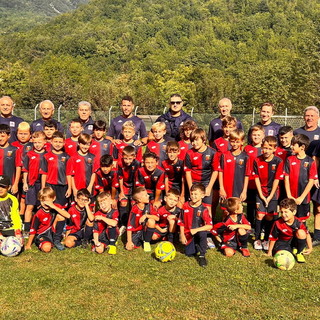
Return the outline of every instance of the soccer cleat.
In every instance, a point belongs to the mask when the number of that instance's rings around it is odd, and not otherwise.
[[[297,248],[293,248],[292,252],[294,256],[295,255],[296,255],[298,251]]]
[[[215,249],[215,245],[212,239],[211,238],[207,238],[207,245],[208,249]]]
[[[117,250],[115,245],[110,245],[108,250],[108,254],[112,255],[116,254],[116,252]]]
[[[144,242],[143,247],[145,252],[151,252],[151,247],[150,242]]]
[[[205,257],[206,256],[199,256],[198,259],[199,265],[202,267],[206,267],[207,265],[207,261]]]
[[[59,241],[55,241],[54,244],[55,248],[60,251],[65,250],[65,248],[63,244]]]
[[[29,237],[29,232],[27,231],[23,231],[23,237],[24,239],[28,239]]]
[[[320,245],[320,239],[314,239],[312,243],[312,245],[313,247],[318,246]]]
[[[254,249],[257,250],[262,250],[263,249],[262,245],[261,240],[258,240],[254,241]]]
[[[306,261],[304,255],[301,253],[297,253],[296,255],[296,259],[298,263],[305,263]]]
[[[82,239],[81,244],[81,248],[86,249],[87,249],[89,242],[87,239]]]
[[[250,257],[250,253],[248,249],[246,248],[240,248],[240,250],[243,256],[246,257]]]
[[[268,251],[269,247],[269,241],[265,240],[262,242],[262,244],[263,250]]]

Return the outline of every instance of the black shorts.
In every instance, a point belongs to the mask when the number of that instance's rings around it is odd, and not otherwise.
[[[257,213],[263,213],[270,216],[277,215],[277,209],[278,201],[276,200],[271,200],[268,205],[268,207],[266,207],[264,201],[260,198],[258,194],[256,196],[256,207]]]
[[[292,250],[291,241],[285,241],[277,240],[273,249],[272,253],[273,255],[277,252],[281,250],[286,250],[292,253]]]
[[[72,236],[76,238],[74,247],[76,247],[80,245],[81,245],[82,240],[84,237],[84,228],[74,233],[70,233],[67,237]]]
[[[132,241],[134,245],[136,248],[141,246],[143,243],[144,239],[143,232],[144,234],[143,230],[138,230],[140,231],[132,232]]]
[[[40,203],[37,197],[39,192],[41,188],[41,184],[37,182],[32,186],[30,186],[29,185],[28,190],[26,193],[26,205],[40,206]]]
[[[42,246],[42,245],[47,242],[51,244],[52,248],[53,246],[53,233],[51,229],[50,229],[45,232],[36,236],[35,239],[35,244],[40,250]]]
[[[303,221],[308,219],[310,215],[310,203],[306,204],[301,204],[297,206],[297,211],[296,216],[299,220]]]
[[[237,239],[233,239],[233,240],[225,242],[224,241],[221,245],[221,250],[223,250],[227,248],[230,248],[234,250],[235,251],[237,250],[239,246],[236,240]]]
[[[55,202],[59,204],[65,208],[68,206],[68,200],[65,195],[67,191],[68,187],[67,185],[56,185],[47,183],[46,185],[54,190],[56,194],[56,198]]]

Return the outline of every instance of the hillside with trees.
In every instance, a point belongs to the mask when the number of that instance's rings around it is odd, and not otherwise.
[[[287,107],[296,114],[306,105],[319,103],[319,62],[320,1],[311,0],[160,0],[94,0],[74,11],[59,16],[26,32],[17,32],[2,35],[0,39],[2,51],[0,62],[0,92],[12,95],[21,107],[30,107],[46,97],[66,106],[73,106],[80,100],[86,99],[93,102],[96,109],[103,109],[118,102],[123,94],[132,94],[140,106],[141,112],[156,113],[162,109],[171,93],[180,92],[186,99],[189,105],[201,112],[206,110],[224,96],[232,97],[238,112],[249,110],[265,101],[271,101],[277,104],[279,114]]]

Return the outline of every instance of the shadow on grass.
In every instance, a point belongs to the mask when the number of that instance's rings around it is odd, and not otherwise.
[[[268,266],[276,269],[275,264],[274,266],[273,258],[269,258],[265,260],[265,264],[268,265]]]

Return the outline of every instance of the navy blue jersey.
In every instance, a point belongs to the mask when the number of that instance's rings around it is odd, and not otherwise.
[[[211,121],[209,125],[208,138],[208,140],[211,142],[223,136],[224,134],[222,127],[222,122],[221,118],[216,118],[212,120]],[[240,120],[237,120],[237,129],[239,129],[243,130],[243,126]]]
[[[68,161],[70,157],[67,153],[64,152],[60,154],[53,153],[52,151],[44,155],[44,161],[43,174],[47,175],[47,177],[46,182],[53,185],[67,185],[67,180],[66,176],[71,174],[71,172],[67,172],[67,161]]]
[[[270,124],[266,125],[264,125],[260,122],[259,121],[256,125],[262,126],[264,130],[265,136],[271,136],[278,137],[278,134],[281,127],[281,125],[273,121]],[[252,143],[251,134],[251,129],[250,127],[248,134],[248,144],[250,144]]]
[[[16,147],[9,145],[8,147],[4,148],[0,148],[0,174],[8,176],[10,179],[11,185],[12,185],[15,179],[16,167],[22,167],[21,150]]]
[[[31,124],[30,127],[31,132],[42,131],[44,130],[44,124],[45,120],[41,119],[34,120]],[[64,130],[63,127],[61,123],[54,119],[49,119],[54,123],[55,123],[57,127],[57,131],[62,132],[63,134]]]
[[[307,150],[306,151],[307,155],[311,157],[314,156],[318,156],[315,154],[319,153],[320,133],[320,127],[318,127],[314,130],[310,131],[305,130],[305,128],[303,127],[297,128],[299,129],[294,130],[294,135],[300,134],[304,134],[305,135],[309,138],[310,142],[310,144]]]
[[[79,118],[77,118],[81,121],[83,129],[82,133],[86,133],[90,135],[92,135],[93,131],[94,120],[90,116],[86,122],[84,122]],[[72,135],[69,129],[70,125],[70,123],[69,122],[68,127],[66,134],[66,137],[69,138],[72,136]]]
[[[0,116],[0,124],[5,124],[9,126],[10,128],[10,134],[9,143],[19,140],[17,138],[17,132],[18,126],[21,122],[25,121],[21,118],[13,115],[9,116],[11,117],[6,118],[2,116]]]

